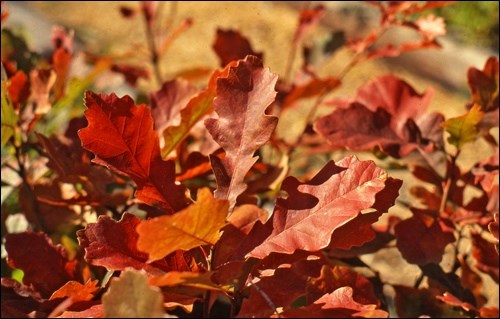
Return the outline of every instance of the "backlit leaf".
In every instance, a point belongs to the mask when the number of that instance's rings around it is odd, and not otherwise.
[[[236,203],[236,199],[247,187],[243,181],[246,174],[257,160],[253,155],[256,150],[268,141],[278,121],[276,117],[264,114],[266,109],[274,100],[277,93],[274,89],[277,79],[277,75],[270,73],[268,69],[264,69],[260,60],[253,56],[247,56],[245,60],[239,60],[236,67],[230,67],[228,75],[217,79],[217,96],[214,102],[214,108],[219,117],[205,120],[205,125],[214,139],[225,150],[226,156],[223,160],[213,156],[209,157],[217,180],[217,188],[215,192],[215,198],[229,200],[229,210],[232,211]]]
[[[157,260],[179,249],[186,250],[202,245],[212,245],[216,243],[220,236],[219,231],[225,224],[225,219],[227,215],[228,202],[224,200],[217,200],[213,198],[211,191],[207,188],[203,188],[198,191],[198,198],[196,202],[185,209],[171,216],[163,216],[147,220],[140,223],[137,227],[137,231],[139,235],[137,244],[138,250],[149,253],[149,260]]]
[[[15,113],[13,105],[9,97],[7,87],[7,82],[2,80],[1,83],[1,143],[1,147],[3,147],[14,133],[17,125],[17,114]]]
[[[159,288],[149,285],[146,273],[135,270],[126,270],[121,274],[120,278],[114,278],[111,282],[109,289],[102,297],[105,317],[110,318],[163,318],[164,314],[163,305],[163,296]]]
[[[97,286],[98,280],[94,280],[88,282],[84,285],[79,282],[75,281],[70,281],[56,291],[51,295],[50,300],[61,298],[66,298],[70,297],[73,302],[86,301],[91,300],[94,296],[94,295],[99,289]]]
[[[449,119],[444,122],[443,126],[450,135],[448,138],[448,142],[453,145],[460,149],[467,143],[472,142],[478,138],[478,131],[477,126],[483,117],[484,115],[479,105],[474,105],[467,113],[461,116]]]
[[[251,55],[256,56],[260,59],[262,59],[262,52],[254,52],[249,41],[237,31],[233,30],[229,30],[217,29],[217,32],[215,41],[213,44],[213,48],[219,58],[221,67],[225,67],[229,63],[240,59],[244,59],[247,55]]]
[[[83,147],[95,154],[94,162],[129,176],[135,181],[138,187],[136,197],[150,205],[157,205],[168,213],[173,213],[187,206],[188,202],[185,193],[185,187],[175,184],[175,165],[173,161],[163,161],[161,157],[158,137],[153,128],[153,121],[148,108],[144,105],[136,106],[129,96],[119,98],[114,94],[107,95],[86,92],[85,103],[88,109],[84,113],[89,123],[87,127],[78,132]]]

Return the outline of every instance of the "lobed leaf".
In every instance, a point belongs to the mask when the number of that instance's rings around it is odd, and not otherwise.
[[[102,297],[105,317],[110,318],[164,318],[163,301],[163,296],[159,288],[148,285],[148,279],[145,273],[135,270],[125,270],[119,278],[114,278],[111,282],[109,289]]]
[[[217,182],[217,188],[215,192],[215,198],[229,200],[229,208],[231,212],[236,204],[236,199],[247,187],[244,182],[244,177],[259,157],[253,157],[254,152],[268,141],[278,121],[277,117],[266,115],[265,110],[275,99],[276,93],[274,89],[277,79],[276,75],[263,68],[261,60],[254,56],[248,56],[243,60],[238,61],[237,66],[230,66],[228,76],[220,77],[217,81],[217,96],[214,101],[214,108],[219,117],[205,120],[205,125],[214,139],[226,151],[226,156],[223,160],[215,156],[209,156]]]
[[[149,111],[145,105],[136,106],[129,96],[119,98],[114,94],[107,95],[87,92],[85,98],[85,103],[88,109],[84,113],[88,121],[88,126],[78,132],[84,148],[96,154],[93,162],[110,168],[131,177],[136,183],[138,187],[136,194],[137,198],[150,205],[157,205],[168,213],[173,213],[187,206],[189,201],[186,197],[184,186],[175,184],[175,165],[173,161],[163,161],[161,157],[158,137],[153,129],[153,121]]]
[[[211,191],[207,188],[198,190],[198,198],[196,202],[185,209],[171,216],[163,216],[147,220],[140,223],[137,227],[138,236],[137,246],[140,251],[146,252],[149,256],[149,262],[160,259],[179,249],[188,250],[201,245],[214,245],[218,240],[220,236],[219,231],[225,224],[225,219],[227,215],[228,202],[224,200],[217,200],[213,198]]]
[[[354,156],[349,156],[338,162],[329,162],[310,182],[302,183],[290,176],[283,183],[281,188],[289,194],[287,199],[279,198],[272,217],[266,224],[268,229],[272,229],[271,233],[264,242],[251,251],[247,256],[261,259],[273,252],[290,254],[299,249],[310,251],[318,251],[330,245],[333,231],[355,219],[362,210],[371,209],[384,212],[393,205],[401,185],[401,181],[390,178],[385,171],[379,168],[371,161],[360,161]],[[342,245],[348,246],[350,241],[359,242],[353,235],[350,239],[342,239]],[[353,224],[351,230],[356,229],[357,225]]]
[[[472,142],[478,138],[478,131],[477,126],[480,122],[484,115],[479,105],[474,105],[467,113],[461,116],[449,119],[444,122],[443,126],[450,135],[448,138],[448,142],[453,145],[460,149],[467,143]]]

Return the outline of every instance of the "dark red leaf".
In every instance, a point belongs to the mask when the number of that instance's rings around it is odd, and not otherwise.
[[[307,303],[310,304],[324,295],[333,292],[337,289],[343,287],[349,287],[353,288],[353,300],[362,304],[373,304],[380,307],[380,302],[376,296],[372,285],[369,280],[359,274],[350,268],[343,266],[335,266],[332,268],[326,265],[322,267],[320,277],[312,278],[308,281],[307,292]]]
[[[497,57],[490,57],[485,64],[483,70],[479,70],[473,67],[469,68],[467,75],[469,88],[470,88],[472,99],[471,107],[475,104],[480,105],[483,112],[489,112],[499,108],[499,61]]]
[[[217,180],[217,188],[215,192],[215,199],[228,199],[230,203],[229,210],[232,211],[236,203],[236,199],[247,187],[243,180],[245,176],[258,158],[253,156],[254,152],[268,141],[278,121],[277,117],[266,115],[265,110],[274,100],[276,93],[274,89],[278,75],[270,73],[268,69],[264,69],[260,60],[253,56],[247,56],[244,60],[240,60],[236,67],[231,67],[227,76],[221,77],[217,80],[217,95],[214,101],[214,108],[219,117],[205,120],[205,125],[214,139],[226,151],[226,157],[222,160],[215,156],[209,157]]]
[[[495,248],[494,244],[486,240],[478,233],[472,233],[472,242],[474,247],[472,253],[477,263],[476,266],[479,270],[489,275],[494,281],[498,283],[499,279],[499,263],[498,254]]]
[[[397,246],[403,257],[410,263],[421,265],[425,265],[430,263],[434,263],[438,264],[442,259],[446,245],[455,241],[453,233],[453,227],[450,228],[447,221],[434,217],[432,212],[412,208],[414,216],[398,223],[395,227],[395,235],[397,239]]]
[[[27,285],[32,285],[43,297],[48,298],[52,295],[52,293],[69,281],[78,278],[74,272],[75,262],[68,261],[65,249],[60,245],[54,245],[49,237],[42,233],[28,232],[13,234],[7,234],[5,246],[8,254],[7,263],[13,268],[18,268],[24,271],[23,283]]]
[[[119,98],[114,94],[109,95],[86,92],[85,102],[88,109],[84,113],[90,125],[78,132],[83,147],[97,155],[94,162],[129,176],[135,181],[138,187],[136,195],[142,201],[150,205],[157,205],[169,213],[175,212],[187,206],[189,202],[185,193],[185,186],[175,184],[175,165],[173,161],[163,161],[161,157],[158,137],[153,128],[153,121],[147,107],[143,105],[136,106],[131,98],[127,96]]]
[[[221,67],[225,67],[230,62],[238,60],[243,59],[248,55],[252,55],[257,57],[260,59],[264,58],[262,52],[254,52],[249,41],[237,31],[233,30],[225,30],[218,28],[215,41],[212,46],[214,50],[219,58]]]
[[[427,114],[425,113],[433,93],[429,90],[422,95],[417,93],[409,84],[391,75],[386,75],[373,80],[359,89],[356,96],[347,107],[335,110],[332,114],[322,117],[315,122],[314,129],[323,136],[335,147],[344,147],[354,150],[367,150],[378,146],[386,153],[397,158],[406,156],[413,150],[417,148],[427,151],[433,150],[435,145],[442,146],[442,128],[439,124],[444,119],[442,115],[435,113]],[[342,105],[346,105],[345,101]]]

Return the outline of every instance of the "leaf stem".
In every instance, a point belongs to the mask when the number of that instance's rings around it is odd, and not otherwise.
[[[146,28],[146,35],[147,41],[151,55],[150,56],[152,66],[156,81],[159,87],[163,83],[160,69],[158,52],[155,41],[155,37],[151,24],[148,20],[146,16],[146,13],[143,14]]]
[[[22,151],[23,144],[20,146],[15,146],[15,155],[19,168],[18,173],[22,180],[22,186],[27,192],[32,202],[33,206],[33,211],[36,219],[36,223],[35,228],[39,228],[41,231],[46,232],[46,226],[44,221],[40,213],[38,202],[35,194],[28,180],[25,164],[25,155]]]
[[[459,149],[456,154],[453,156],[451,156],[450,164],[448,168],[447,168],[445,185],[443,187],[443,193],[441,199],[439,210],[440,213],[444,213],[446,208],[446,204],[449,196],[450,190],[455,178],[454,173],[454,171],[456,167],[456,161],[460,153]]]

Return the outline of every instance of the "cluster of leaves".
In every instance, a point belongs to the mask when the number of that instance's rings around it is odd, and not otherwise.
[[[283,317],[346,317],[429,316],[498,317],[498,307],[489,307],[482,288],[485,274],[498,283],[498,143],[492,131],[498,128],[498,58],[490,58],[482,70],[470,68],[467,76],[472,96],[463,116],[446,119],[443,114],[427,112],[433,91],[419,93],[403,80],[389,74],[369,81],[352,98],[327,100],[328,95],[342,84],[345,74],[365,60],[397,55],[413,50],[439,46],[436,36],[444,33],[443,21],[431,15],[412,21],[411,14],[449,4],[445,2],[369,2],[381,9],[381,27],[363,39],[346,40],[335,48],[328,44],[320,51],[328,59],[338,48],[353,52],[352,61],[338,75],[320,78],[315,70],[319,67],[301,42],[324,15],[325,7],[303,8],[291,47],[290,62],[302,47],[304,63],[292,78],[290,69],[283,79],[263,66],[264,54],[253,50],[249,40],[235,30],[218,30],[213,47],[223,68],[214,70],[202,88],[192,84],[207,72],[189,72],[164,82],[159,62],[172,41],[193,22],[184,20],[179,27],[158,28],[158,3],[144,2],[137,8],[122,7],[123,18],[145,17],[149,57],[144,65],[119,64],[112,56],[84,53],[90,71],[81,78],[71,77],[70,66],[78,59],[73,51],[73,34],[57,27],[53,32],[53,51],[47,58],[28,51],[20,37],[6,29],[2,31],[2,186],[11,191],[2,202],[2,238],[8,267],[2,267],[2,317],[166,317],[170,316]],[[327,159],[345,149],[373,155],[375,160],[396,163],[420,181],[410,189],[415,200],[405,204],[412,216],[379,219],[394,206],[403,183],[371,160],[360,160],[354,155],[326,161],[317,172],[298,159],[324,153]],[[393,303],[378,273],[362,257],[395,245],[406,262],[419,266],[422,276],[408,286],[393,285]],[[132,86],[140,79],[161,84],[159,89],[149,91],[144,104],[135,103],[131,97],[85,91],[100,77],[111,72],[123,74]],[[497,151],[465,172],[456,163],[465,146],[480,138]],[[386,29],[407,26],[421,35],[421,40],[396,46],[375,44]],[[307,116],[293,119],[301,134],[290,136],[277,129],[278,121],[308,104]],[[446,247],[453,247],[452,268],[440,266]],[[319,107],[330,107],[329,115],[316,116]],[[79,98],[84,94],[85,111],[82,117]],[[63,132],[54,132],[66,120]]]

